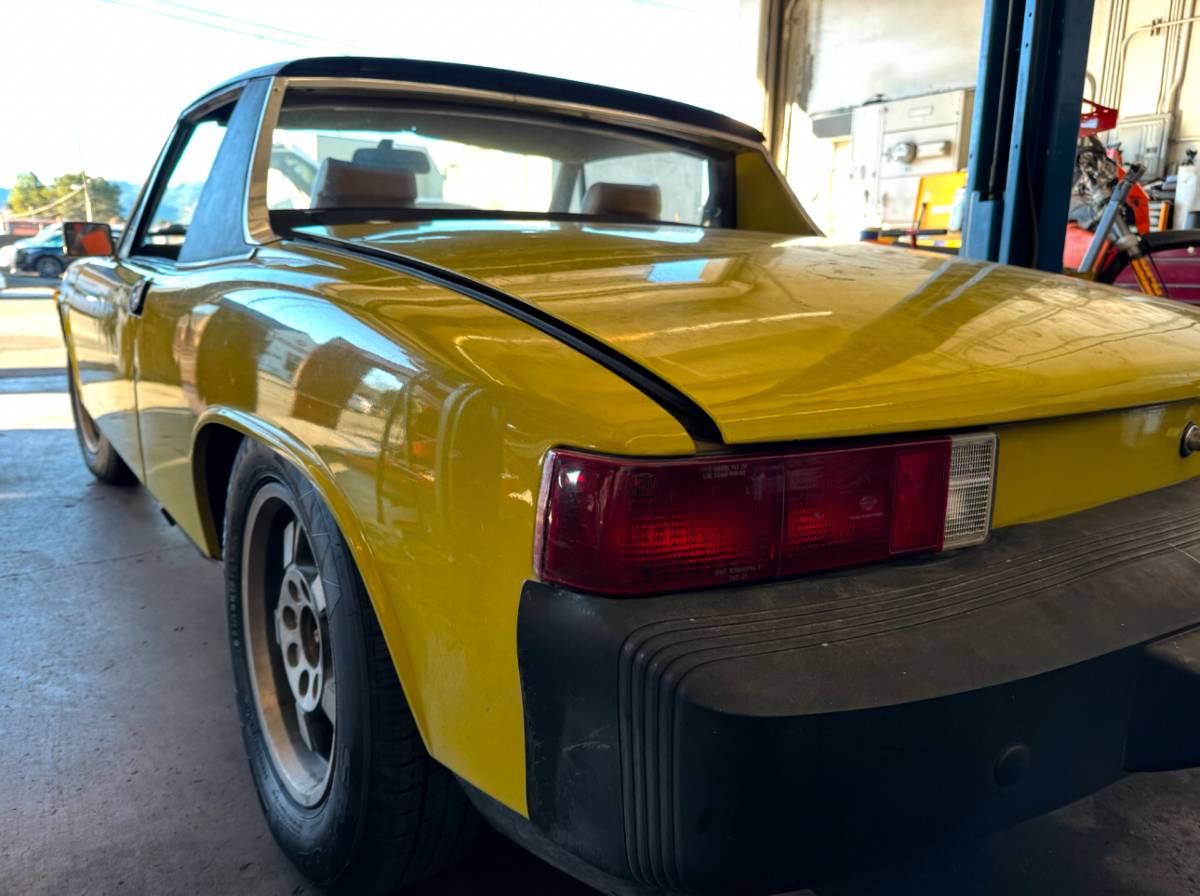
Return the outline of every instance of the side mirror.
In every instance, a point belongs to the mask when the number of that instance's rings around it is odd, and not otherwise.
[[[83,257],[94,256],[110,257],[115,255],[115,244],[111,229],[108,224],[76,221],[63,223],[64,252],[68,257]]]

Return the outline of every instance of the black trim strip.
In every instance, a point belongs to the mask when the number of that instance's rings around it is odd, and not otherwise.
[[[712,111],[681,102],[627,90],[504,69],[447,62],[393,58],[343,56],[304,58],[262,67],[243,73],[210,92],[214,93],[231,84],[261,77],[312,77],[392,80],[488,91],[547,100],[572,103],[660,118],[723,133],[762,145],[765,137],[757,130],[744,123]]]
[[[448,269],[399,253],[332,237],[286,230],[283,234],[289,238],[356,255],[365,256],[388,267],[437,285],[443,286],[510,315],[583,354],[632,385],[671,414],[698,445],[723,443],[723,437],[717,424],[699,404],[665,380],[602,341],[531,304],[483,282]]]
[[[603,214],[586,214],[579,212],[519,211],[468,208],[458,209],[384,206],[380,207],[356,207],[325,209],[291,209],[270,211],[270,219],[274,228],[281,231],[308,225],[356,224],[383,221],[398,223],[413,221],[448,220],[553,221],[581,223],[620,224],[641,227],[666,227],[682,229],[713,228],[719,224],[683,224],[679,222]],[[304,235],[294,233],[298,238]]]

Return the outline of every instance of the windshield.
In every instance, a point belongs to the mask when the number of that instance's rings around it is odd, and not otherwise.
[[[288,93],[274,131],[267,181],[267,203],[272,212],[296,210],[384,211],[387,218],[450,216],[490,211],[713,226],[732,220],[732,154],[725,149],[594,124],[486,108],[429,104],[392,96],[345,96],[322,93]]]

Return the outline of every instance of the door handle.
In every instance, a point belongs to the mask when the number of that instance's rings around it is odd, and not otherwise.
[[[144,306],[145,298],[151,283],[150,278],[145,278],[136,282],[130,287],[129,302],[129,310],[130,314],[140,316]]]

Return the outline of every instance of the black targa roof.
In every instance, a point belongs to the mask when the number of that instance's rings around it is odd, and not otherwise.
[[[630,91],[552,77],[479,66],[433,61],[390,58],[340,56],[307,58],[274,64],[249,71],[220,85],[212,93],[232,84],[259,77],[337,77],[409,81],[514,94],[542,99],[576,103],[661,118],[724,133],[739,138],[762,142],[763,134],[748,125],[717,113],[684,103]]]

